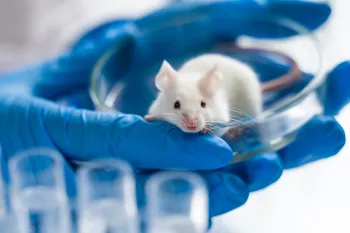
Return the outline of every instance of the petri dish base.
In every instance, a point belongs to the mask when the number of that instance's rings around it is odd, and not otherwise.
[[[173,20],[153,27],[142,27],[142,22],[126,25],[121,31],[120,39],[97,63],[90,81],[90,95],[97,111],[134,114],[145,116],[158,91],[153,81],[163,61],[167,60],[175,69],[179,67],[190,58],[206,53],[219,53],[239,60],[249,65],[258,75],[262,84],[293,76],[293,81],[264,92],[264,113],[257,118],[244,117],[238,121],[233,121],[232,125],[241,129],[240,137],[229,140],[225,138],[226,142],[230,145],[235,155],[232,162],[242,161],[262,152],[277,150],[293,142],[296,134],[300,128],[313,117],[323,113],[322,96],[322,90],[325,78],[322,63],[322,54],[317,40],[310,31],[297,23],[277,15],[247,15],[237,14],[226,19],[220,29],[210,27],[216,18],[209,15],[193,15],[184,19]],[[308,67],[302,60],[307,53],[307,59],[313,61]],[[248,25],[251,30],[244,29]]]

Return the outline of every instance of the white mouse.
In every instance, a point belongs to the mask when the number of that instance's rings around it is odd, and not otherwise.
[[[155,79],[155,83],[159,93],[149,110],[146,120],[162,119],[175,125],[185,132],[192,133],[212,131],[211,126],[217,123],[228,123],[234,119],[238,120],[245,116],[256,117],[261,113],[263,104],[262,97],[262,89],[257,74],[247,65],[235,59],[225,56],[217,54],[208,54],[196,57],[188,61],[177,71],[166,61],[164,61]],[[214,131],[215,135],[222,136],[228,128]]]

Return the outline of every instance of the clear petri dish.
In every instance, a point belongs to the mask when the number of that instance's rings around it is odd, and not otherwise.
[[[239,136],[230,139],[223,137],[231,147],[235,155],[232,162],[238,162],[250,158],[258,153],[277,150],[287,145],[293,141],[298,130],[313,117],[323,113],[322,96],[322,90],[325,79],[323,64],[323,55],[317,40],[313,33],[298,23],[286,18],[276,15],[256,14],[249,15],[239,14],[230,16],[228,20],[222,21],[218,25],[219,16],[213,18],[208,14],[191,14],[186,17],[171,20],[152,28],[144,26],[146,20],[137,21],[138,28],[131,24],[126,26],[121,32],[120,40],[99,60],[92,74],[90,82],[90,95],[97,111],[146,115],[149,107],[158,93],[154,83],[154,78],[164,60],[168,61],[174,68],[178,68],[190,58],[205,53],[218,53],[233,57],[248,64],[258,75],[263,86],[267,87],[264,93],[264,113],[257,118],[246,116],[238,120],[232,120],[231,125],[240,130]]]

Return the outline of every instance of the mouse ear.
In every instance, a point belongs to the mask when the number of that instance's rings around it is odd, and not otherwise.
[[[205,96],[210,97],[211,97],[219,90],[223,78],[221,73],[218,69],[218,65],[216,63],[201,79],[199,84],[201,93]]]
[[[177,74],[177,73],[169,63],[165,60],[164,60],[160,69],[155,79],[155,84],[158,89],[158,90],[163,91],[173,86],[174,85]]]

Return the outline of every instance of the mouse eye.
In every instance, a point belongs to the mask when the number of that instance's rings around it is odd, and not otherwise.
[[[206,107],[206,104],[202,99],[201,103],[201,107],[204,108]]]
[[[180,107],[180,102],[178,101],[177,100],[174,104],[174,108],[176,109],[180,109],[181,105]]]

